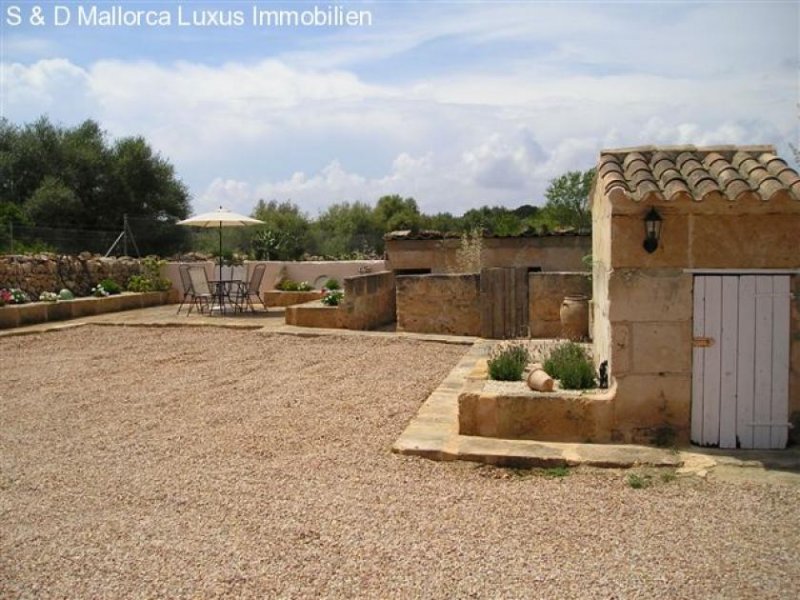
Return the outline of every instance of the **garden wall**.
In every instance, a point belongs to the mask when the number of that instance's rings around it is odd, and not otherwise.
[[[394,274],[390,271],[360,275],[344,278],[344,300],[342,307],[346,315],[347,329],[368,330],[393,322],[396,314],[396,295]]]
[[[580,234],[553,235],[483,238],[481,244],[481,264],[482,268],[501,267],[518,267],[539,268],[543,271],[576,271],[584,268],[583,257],[591,252],[591,236]],[[457,270],[456,254],[461,245],[461,240],[457,238],[447,238],[419,239],[410,234],[405,237],[390,237],[386,239],[386,251],[390,269],[396,270],[429,270],[433,274],[453,272]]]
[[[529,325],[531,338],[558,338],[561,334],[560,307],[565,296],[581,294],[591,297],[591,274],[587,272],[544,272],[528,274]]]
[[[282,275],[282,269],[286,269],[283,276],[294,281],[307,281],[317,289],[321,289],[327,279],[336,278],[341,284],[345,278],[371,272],[378,272],[387,270],[387,262],[382,260],[363,260],[359,261],[246,261],[244,269],[238,269],[236,275],[245,279],[251,272],[254,266],[262,262],[267,266],[261,286],[261,291],[273,291]],[[164,276],[171,280],[175,288],[182,290],[179,273],[179,262],[171,262],[165,268]],[[205,266],[210,278],[214,279],[218,277],[218,269],[212,261],[193,263]],[[224,268],[223,272],[224,276],[230,270]]]
[[[63,288],[69,289],[77,296],[86,296],[99,281],[108,278],[113,280],[123,287],[131,276],[140,274],[141,270],[139,260],[127,257],[117,258],[82,253],[77,256],[66,256],[50,254],[38,254],[30,256],[20,255],[12,255],[0,256],[0,288],[19,288],[28,294],[32,299],[37,299],[41,293],[46,291],[57,292]]]
[[[480,274],[472,274],[396,276],[397,327],[398,331],[407,331],[456,335],[479,336],[481,323],[480,312]]]

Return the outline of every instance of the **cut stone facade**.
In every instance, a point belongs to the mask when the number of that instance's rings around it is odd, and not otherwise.
[[[483,237],[480,255],[481,267],[520,267],[537,268],[543,271],[578,271],[584,268],[583,258],[591,252],[591,235],[567,233],[536,236],[492,237]],[[389,234],[386,239],[386,252],[389,268],[398,271],[428,271],[433,274],[460,272],[457,254],[461,244],[461,239],[450,237],[426,237],[422,239],[411,234],[403,235]]]
[[[800,264],[800,178],[768,147],[687,148],[648,148],[602,152],[592,201],[593,227],[594,356],[597,363],[608,360],[611,374],[617,381],[611,438],[625,442],[651,442],[659,433],[669,429],[677,442],[688,442],[691,420],[693,297],[694,269],[724,269],[733,274],[749,270],[794,270],[792,290],[789,397],[789,413],[800,412],[800,310],[798,297]],[[644,216],[653,206],[663,218],[659,246],[652,254],[643,250]]]
[[[563,299],[568,295],[582,295],[591,296],[591,274],[587,272],[544,272],[529,274],[528,279],[529,314],[530,336],[534,338],[556,338],[561,337],[561,328],[560,311]]]
[[[401,276],[396,277],[397,293],[397,331],[406,331],[455,335],[476,336],[480,335],[481,322],[480,309],[480,274],[468,274]]]

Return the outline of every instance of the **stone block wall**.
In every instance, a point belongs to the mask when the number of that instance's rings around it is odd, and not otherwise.
[[[591,274],[587,272],[544,272],[528,274],[529,325],[531,338],[559,338],[561,333],[560,310],[564,296],[581,294],[591,297]]]
[[[480,335],[480,274],[469,274],[398,276],[396,280],[397,290],[397,331],[407,331],[455,335],[476,336]]]
[[[33,299],[37,299],[42,292],[49,291],[56,292],[63,288],[69,289],[77,296],[86,296],[99,281],[108,278],[113,280],[124,288],[130,277],[141,273],[139,261],[130,257],[116,258],[83,253],[77,256],[66,256],[50,254],[0,256],[0,288],[20,288]]]
[[[583,257],[591,252],[592,238],[588,235],[546,235],[535,237],[483,238],[480,263],[483,268],[500,267],[538,267],[545,271],[575,271],[584,269]],[[386,249],[389,266],[392,270],[429,269],[432,274],[456,272],[457,268],[457,252],[462,242],[456,238],[447,239],[386,239]]]
[[[393,322],[396,317],[396,295],[394,274],[390,271],[380,272],[360,275],[344,278],[344,300],[342,304],[348,329],[369,330]]]
[[[625,198],[611,201],[598,186],[593,201],[593,214],[594,356],[596,361],[609,360],[611,375],[617,380],[617,394],[614,403],[612,439],[619,442],[652,443],[660,431],[669,430],[677,443],[689,442],[692,395],[692,338],[694,274],[689,269],[723,269],[732,274],[748,270],[800,269],[800,203],[783,199],[755,202],[714,201],[658,203],[656,207],[663,219],[660,245],[654,253],[645,252],[642,245],[644,235],[643,218],[649,208]],[[794,274],[791,285],[796,298],[792,301],[789,388],[789,412],[800,419],[800,300],[796,297],[800,286],[800,276]]]

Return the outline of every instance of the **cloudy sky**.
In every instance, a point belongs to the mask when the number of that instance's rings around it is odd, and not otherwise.
[[[294,201],[312,217],[334,201],[372,201],[389,192],[415,197],[423,210],[459,213],[482,204],[541,204],[548,181],[567,170],[593,167],[600,148],[653,144],[772,143],[785,155],[798,138],[798,2],[569,2],[437,1],[351,2],[101,2],[3,1],[0,113],[16,124],[28,123],[43,114],[66,126],[95,118],[112,137],[141,134],[173,164],[192,192],[195,213],[223,204],[247,214],[259,198]],[[316,7],[368,11],[371,24],[348,27],[269,27],[252,22],[252,9],[311,11]],[[167,11],[171,24],[114,26],[77,22],[82,10]],[[68,7],[70,25],[55,26],[56,6]],[[242,25],[213,24],[240,10]],[[31,24],[34,6],[42,7],[43,25]],[[16,7],[23,22],[13,24]]]

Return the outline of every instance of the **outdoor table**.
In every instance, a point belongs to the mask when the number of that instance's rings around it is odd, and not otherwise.
[[[226,305],[232,305],[235,311],[237,307],[236,303],[231,299],[231,293],[235,290],[239,290],[244,283],[242,279],[223,279],[219,280],[209,280],[209,282],[214,288],[214,295],[217,299],[217,303],[219,307],[220,314],[225,314],[226,310]]]

